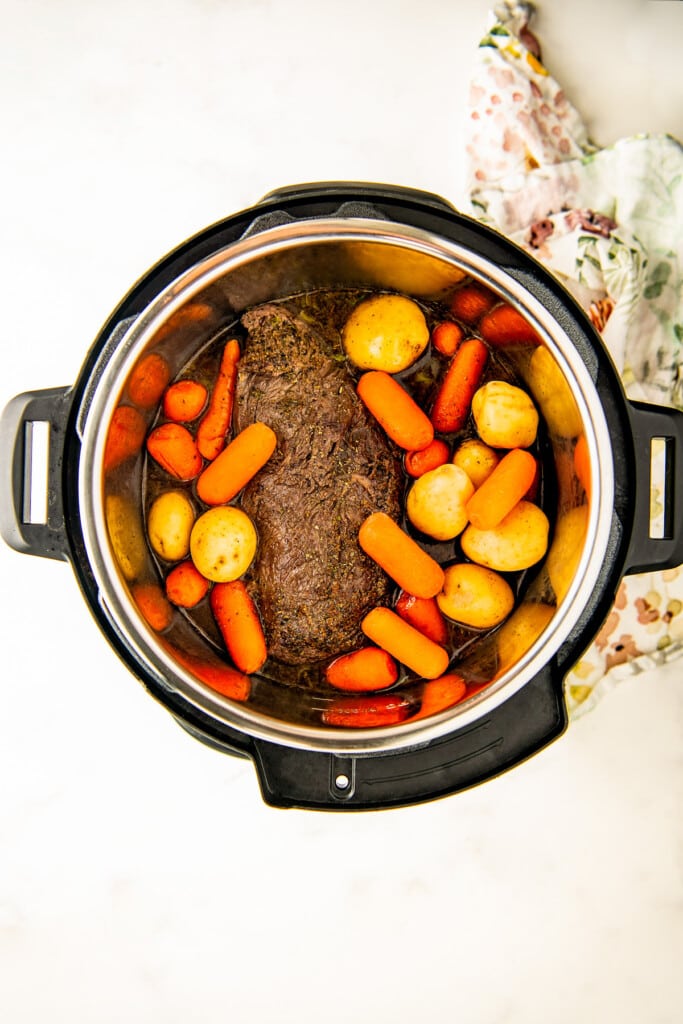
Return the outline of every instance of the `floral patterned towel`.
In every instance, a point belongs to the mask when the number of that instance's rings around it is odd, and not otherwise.
[[[542,62],[539,44],[528,27],[533,5],[508,2],[497,9],[478,51],[479,58],[471,84],[467,126],[469,191],[472,215],[503,232],[553,270],[588,313],[610,351],[629,397],[683,408],[683,146],[671,136],[636,136],[602,149],[593,144],[579,115]],[[592,706],[620,678],[644,671],[683,653],[683,567],[667,571],[625,577],[603,629],[566,679],[565,692],[570,715],[573,719]]]

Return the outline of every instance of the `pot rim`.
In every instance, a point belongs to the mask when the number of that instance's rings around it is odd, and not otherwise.
[[[451,239],[413,226],[374,219],[326,217],[278,225],[235,241],[190,268],[163,289],[128,327],[101,367],[82,407],[79,423],[82,444],[78,472],[78,496],[83,538],[101,609],[131,654],[163,691],[178,692],[192,707],[246,735],[291,747],[344,754],[387,752],[425,743],[476,721],[499,706],[541,671],[570,635],[598,583],[610,537],[614,498],[614,474],[609,427],[588,366],[563,328],[542,302],[505,268]],[[543,339],[571,386],[584,426],[592,472],[592,491],[587,532],[582,555],[568,591],[547,627],[514,666],[486,688],[459,705],[431,717],[390,727],[352,730],[295,724],[271,717],[221,696],[175,662],[138,614],[133,612],[133,605],[110,550],[104,512],[103,461],[106,432],[100,425],[108,424],[121,395],[123,384],[140,354],[159,329],[179,308],[227,273],[277,251],[340,241],[378,244],[417,251],[482,280],[522,313]],[[524,252],[531,269],[534,259]]]

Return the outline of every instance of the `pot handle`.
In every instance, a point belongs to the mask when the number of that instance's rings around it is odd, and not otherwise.
[[[633,528],[625,564],[625,572],[632,574],[674,568],[683,563],[683,413],[677,410],[635,401],[628,404],[635,454],[634,507]],[[651,536],[651,491],[657,481],[652,478],[652,444],[659,439],[665,455],[663,506],[663,536]]]
[[[322,810],[364,810],[388,808],[424,802],[469,788],[512,768],[536,753],[560,735],[567,726],[567,714],[562,692],[562,673],[554,660],[528,683],[490,714],[457,731],[432,741],[394,752],[354,755],[295,749],[256,739],[252,753],[264,801],[273,806],[306,808]]]
[[[0,533],[7,544],[16,551],[59,560],[69,560],[69,548],[65,528],[62,493],[62,467],[66,425],[71,404],[71,388],[54,388],[20,394],[9,402],[0,419]],[[47,487],[43,509],[36,510],[37,496],[33,491],[31,475],[35,424],[47,424]]]

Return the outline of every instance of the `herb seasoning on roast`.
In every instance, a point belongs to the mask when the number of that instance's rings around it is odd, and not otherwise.
[[[260,419],[274,430],[279,441],[274,456],[244,490],[241,506],[258,526],[259,544],[249,583],[264,623],[270,656],[290,665],[302,665],[345,652],[364,642],[359,625],[367,610],[389,601],[392,586],[383,571],[362,552],[357,541],[359,526],[371,512],[381,510],[398,520],[401,513],[402,471],[398,453],[358,398],[346,368],[329,354],[329,344],[322,332],[278,304],[266,304],[250,311],[241,318],[248,337],[239,365],[236,400],[236,431]]]

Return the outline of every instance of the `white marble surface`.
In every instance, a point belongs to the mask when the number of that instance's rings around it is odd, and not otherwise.
[[[438,803],[396,812],[345,816],[273,811],[262,804],[251,765],[220,756],[189,739],[141,689],[113,655],[86,610],[69,567],[22,556],[0,548],[0,1017],[9,1024],[148,1024],[196,1021],[397,1022],[675,1024],[683,1006],[683,664],[624,683],[550,749],[496,782]],[[281,184],[325,178],[383,180],[423,187],[457,200],[461,181],[460,126],[468,73],[489,5],[481,0],[319,3],[221,0],[97,3],[3,0],[0,75],[3,146],[0,198],[0,285],[3,303],[1,403],[24,389],[72,383],[101,322],[140,273],[180,240]],[[585,114],[600,144],[643,129],[683,135],[683,3],[627,0],[545,0],[536,23],[547,62]]]

